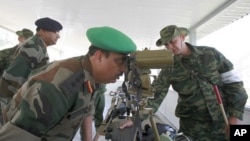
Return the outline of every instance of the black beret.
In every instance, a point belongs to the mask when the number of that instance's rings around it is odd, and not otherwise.
[[[54,20],[47,17],[43,18],[41,18],[35,21],[35,25],[39,28],[50,31],[56,32],[62,30],[63,26],[57,21]]]

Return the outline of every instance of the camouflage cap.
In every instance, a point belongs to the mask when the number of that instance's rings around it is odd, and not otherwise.
[[[161,38],[157,40],[156,45],[157,46],[161,46],[167,43],[175,37],[181,35],[185,35],[186,37],[189,33],[189,30],[186,28],[182,27],[178,27],[175,25],[169,25],[171,26],[167,26],[163,28],[160,32],[160,34]]]
[[[23,30],[17,31],[16,30],[16,34],[19,36],[22,36],[26,38],[26,39],[34,35],[32,31],[26,28],[21,29]]]
[[[48,31],[57,32],[63,29],[63,26],[57,21],[47,17],[43,18],[41,18],[35,21],[35,25],[39,28],[43,29]]]
[[[92,45],[93,45],[97,47],[108,51],[120,53],[125,54],[127,54],[131,52],[136,51],[136,46],[132,39],[120,31],[119,31],[116,29],[110,27],[104,26],[102,27],[96,27],[88,29],[86,33],[87,36]]]

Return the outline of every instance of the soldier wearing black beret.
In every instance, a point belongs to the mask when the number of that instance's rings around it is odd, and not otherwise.
[[[35,22],[36,27],[37,25],[37,30],[41,29],[54,32],[57,32],[63,29],[63,26],[57,21],[47,17],[39,19]]]
[[[58,39],[60,38],[60,34],[59,33],[63,28],[63,26],[57,21],[53,19],[46,17],[45,18],[41,18],[35,21],[35,25],[37,26],[36,33],[35,35],[30,38],[24,43],[19,46],[14,56],[14,60],[4,72],[1,78],[0,83],[0,100],[2,111],[4,114],[4,110],[12,98],[12,97],[22,85],[28,78],[29,75],[33,70],[48,64],[49,60],[49,57],[47,51],[47,47],[51,46],[56,44]],[[17,34],[21,34],[21,32],[17,32]],[[24,34],[23,31],[22,34]]]

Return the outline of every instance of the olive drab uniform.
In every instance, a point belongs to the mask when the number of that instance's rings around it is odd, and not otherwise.
[[[35,71],[14,96],[14,101],[11,101],[11,106],[8,113],[9,122],[0,130],[0,140],[11,141],[16,141],[22,139],[40,141],[41,139],[49,141],[71,141],[77,132],[78,129],[81,122],[85,116],[93,115],[94,109],[94,102],[95,96],[93,92],[95,88],[95,83],[89,73],[85,70],[85,66],[82,66],[82,60],[84,60],[84,56],[79,57],[74,57],[70,59],[54,62],[42,67]],[[7,133],[8,131],[20,135],[19,137],[13,137]],[[15,105],[19,105],[16,108]]]
[[[167,93],[170,85],[172,85],[173,89],[178,93],[179,97],[175,112],[176,116],[180,118],[180,131],[186,135],[192,137],[196,141],[218,141],[225,140],[225,134],[223,133],[225,126],[224,120],[218,104],[217,103],[215,92],[213,90],[213,85],[218,85],[226,113],[229,116],[233,116],[242,119],[245,105],[248,97],[244,88],[243,87],[243,83],[239,78],[234,78],[235,82],[231,83],[223,83],[221,78],[221,74],[233,70],[233,64],[228,60],[219,52],[215,48],[200,46],[199,47],[186,43],[191,50],[191,55],[182,58],[176,54],[174,57],[174,67],[162,70],[161,71],[157,79],[152,84],[155,95],[155,100],[148,101],[148,106],[157,110]]]

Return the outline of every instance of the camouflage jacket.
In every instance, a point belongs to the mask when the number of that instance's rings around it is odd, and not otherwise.
[[[105,95],[104,95],[107,90],[106,88],[106,84],[97,84],[96,87],[97,90],[95,92],[96,97],[94,105],[95,105],[95,109],[94,120],[96,129],[102,124],[103,120],[103,114],[105,106]]]
[[[9,65],[13,59],[13,56],[15,52],[18,47],[18,45],[16,45],[16,46],[2,50],[0,52],[0,75],[1,77],[4,71]]]
[[[9,66],[4,72],[1,79],[0,84],[0,96],[3,97],[7,97],[11,98],[14,94],[22,85],[27,79],[31,71],[42,66],[43,66],[48,63],[49,60],[46,46],[42,39],[36,35],[35,35],[20,46],[19,51],[16,53],[13,61]]]
[[[25,132],[22,136],[27,136],[27,133],[31,133],[30,137],[35,135],[49,141],[71,141],[77,132],[80,124],[83,118],[94,114],[94,107],[95,93],[94,95],[95,84],[89,73],[84,69],[85,67],[81,65],[81,57],[75,57],[70,59],[54,62],[49,64],[34,71],[32,75],[23,85],[14,96],[14,101],[12,101],[8,114],[13,126],[19,127],[18,131],[15,128],[10,131],[17,132]],[[8,123],[2,132],[8,131]],[[1,131],[0,134],[0,140],[5,138],[1,138]],[[14,138],[16,135],[10,135]],[[18,139],[17,134],[16,137]]]
[[[243,87],[243,82],[239,81],[231,83],[223,83],[221,79],[221,74],[233,70],[233,64],[227,59],[218,51],[214,48],[201,46],[194,46],[190,44],[186,43],[191,50],[191,55],[182,58],[179,56],[174,56],[174,64],[172,68],[165,69],[160,71],[158,78],[152,83],[153,89],[154,87],[155,100],[149,101],[148,105],[156,110],[160,105],[167,93],[171,84],[173,88],[178,94],[179,96],[178,102],[175,113],[177,117],[186,118],[184,117],[205,121],[218,120],[221,115],[222,117],[219,107],[217,103],[215,92],[213,90],[213,85],[218,85],[225,109],[228,116],[234,116],[242,120],[244,108],[248,97],[244,88]]]

